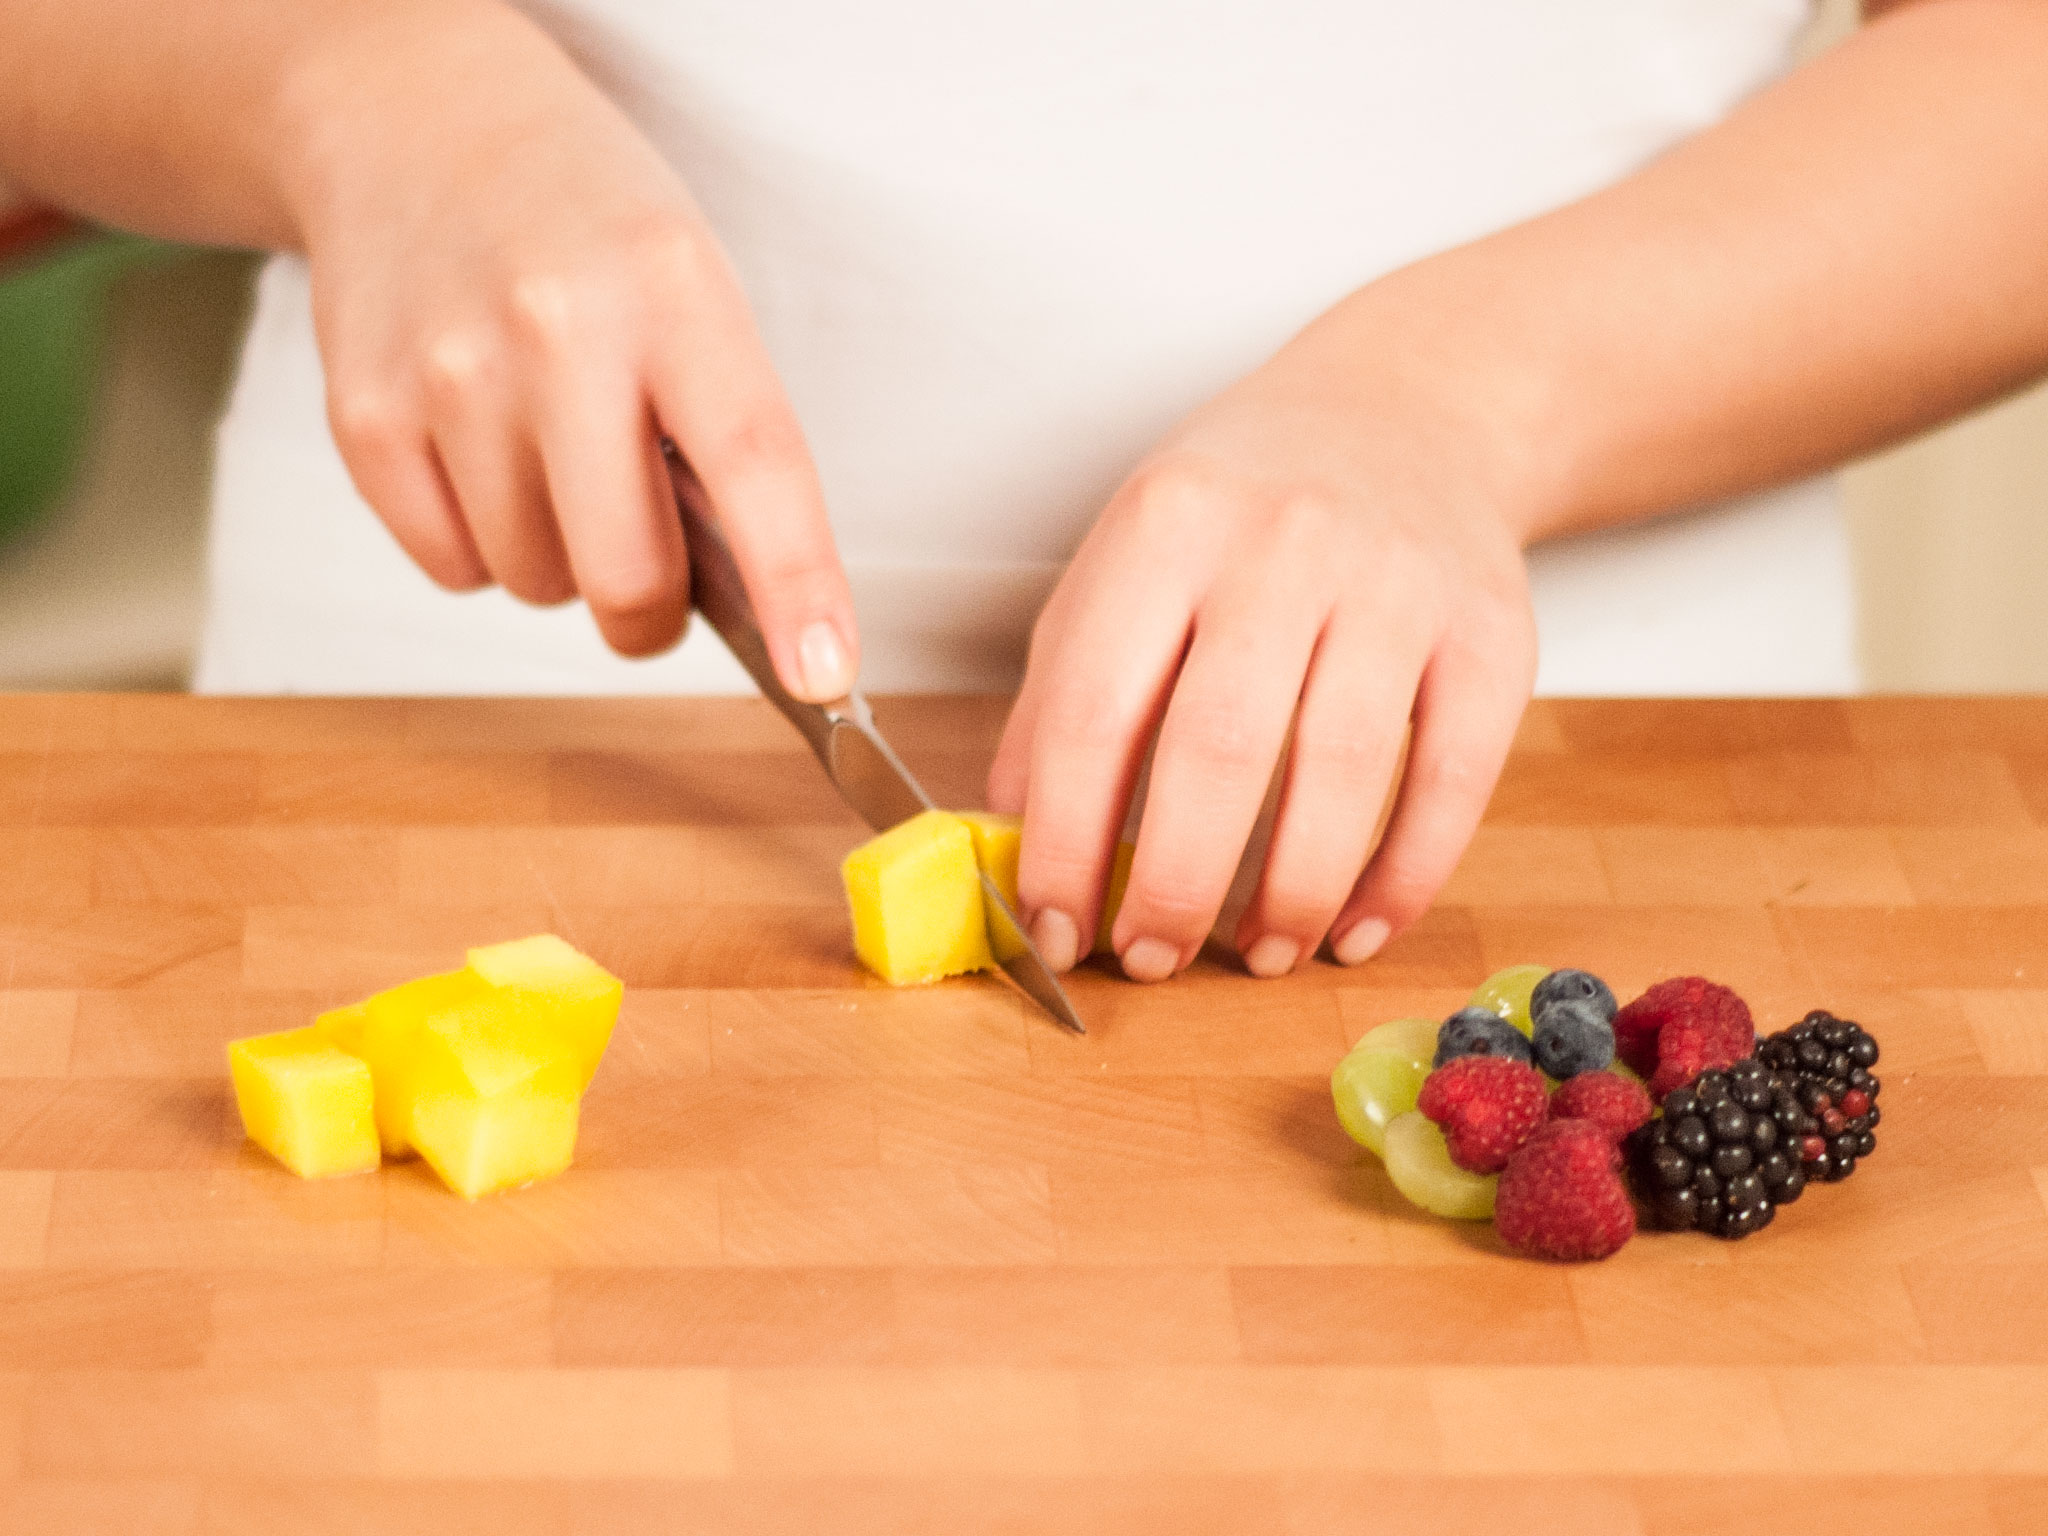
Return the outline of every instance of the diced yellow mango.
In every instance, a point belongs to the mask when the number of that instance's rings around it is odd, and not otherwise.
[[[379,1162],[378,1134],[373,1119],[371,1073],[363,1061],[334,1047],[312,1026],[230,1041],[227,1054],[239,1111],[248,1136],[300,1177],[317,1178],[372,1170]]]
[[[978,867],[989,876],[1013,907],[1017,904],[1017,877],[1021,845],[1022,817],[984,811],[953,812],[968,827]]]
[[[468,969],[490,985],[517,994],[526,1005],[545,1010],[580,1060],[578,1091],[588,1086],[604,1053],[617,1018],[624,990],[622,982],[556,935],[544,934],[468,951]]]
[[[1134,844],[1127,840],[1120,841],[1114,856],[1107,892],[1091,954],[1112,952],[1111,932],[1128,887],[1135,851]]]
[[[856,954],[872,971],[894,985],[918,984],[989,967],[992,963],[971,831],[959,817],[935,809],[915,816],[855,849],[843,862],[842,873],[853,918]]]
[[[976,862],[981,872],[988,876],[1015,912],[1018,903],[1017,878],[1021,841],[1022,817],[982,811],[954,813],[967,825],[972,839]],[[985,909],[985,918],[991,950],[997,959],[1006,960],[1023,951],[1026,946],[1023,936],[996,911]]]
[[[442,1077],[424,1077],[411,1108],[410,1129],[413,1145],[449,1188],[468,1200],[558,1174],[572,1163],[578,1126],[580,1066],[572,1059],[565,1059],[489,1096],[466,1091]]]
[[[467,969],[429,975],[385,990],[362,1002],[320,1014],[313,1025],[330,1044],[362,1059],[370,1070],[374,1088],[377,1130],[384,1153],[396,1159],[413,1151],[409,1133],[409,1117],[413,1094],[411,1080],[418,1054],[420,1033],[427,1021],[451,1007],[488,994],[488,986]]]

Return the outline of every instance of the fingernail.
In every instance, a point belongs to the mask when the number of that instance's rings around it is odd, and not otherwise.
[[[1281,935],[1266,935],[1254,943],[1244,956],[1246,967],[1255,977],[1268,978],[1281,976],[1292,970],[1300,955],[1300,947],[1296,942]]]
[[[849,693],[853,685],[845,652],[835,626],[826,621],[817,621],[805,628],[799,638],[798,654],[799,666],[805,688],[815,702],[837,698]]]
[[[1172,976],[1178,967],[1179,953],[1176,947],[1156,938],[1140,938],[1126,948],[1121,958],[1126,975],[1132,980],[1140,982],[1162,981]]]
[[[1077,931],[1073,921],[1066,913],[1049,907],[1038,914],[1031,924],[1031,938],[1041,957],[1049,968],[1056,972],[1063,972],[1072,968],[1077,958]]]
[[[1349,966],[1359,964],[1369,959],[1383,947],[1390,935],[1390,927],[1383,919],[1367,918],[1356,924],[1333,944],[1333,952],[1340,963]]]

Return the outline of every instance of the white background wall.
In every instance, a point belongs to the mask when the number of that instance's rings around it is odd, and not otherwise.
[[[179,682],[197,622],[208,447],[244,309],[249,265],[244,257],[207,256],[130,277],[116,294],[113,343],[96,442],[67,503],[44,531],[0,552],[0,687],[168,686]],[[2048,691],[2048,386],[1849,469],[1845,481],[1855,536],[1863,614],[1862,647],[1871,686],[1886,691]],[[1812,44],[1817,50],[1841,35],[1853,17],[1853,0],[1824,0]]]

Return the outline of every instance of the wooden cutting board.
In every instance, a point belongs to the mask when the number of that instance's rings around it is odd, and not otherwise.
[[[1093,1033],[1072,1039],[991,978],[890,993],[853,967],[834,865],[859,834],[783,724],[754,702],[279,702],[124,696],[0,701],[0,1531],[1159,1532],[1498,1531],[2041,1532],[2048,1507],[2048,702],[1544,703],[1532,708],[1488,822],[1439,908],[1370,966],[1254,983],[1221,956],[1150,990],[1084,971],[1073,986]],[[1353,1038],[1387,1017],[1446,1013],[1492,968],[1529,959],[1594,968],[1624,993],[1687,971],[1733,983],[1773,1029],[1821,1003],[1866,1022],[1884,1042],[1882,1147],[1848,1185],[1818,1189],[1749,1242],[1648,1234],[1602,1266],[1547,1267],[1408,1209],[1333,1122],[1326,1075]],[[459,958],[464,946],[544,929],[583,945],[628,982],[623,1022],[587,1103],[577,1167],[557,1182],[469,1207],[411,1164],[325,1184],[300,1183],[240,1141],[220,1046]],[[1001,701],[885,703],[882,721],[942,800],[975,803]]]

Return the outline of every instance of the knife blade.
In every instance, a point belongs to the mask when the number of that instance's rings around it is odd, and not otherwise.
[[[662,453],[687,539],[692,602],[768,699],[801,733],[848,804],[875,832],[883,832],[922,811],[935,808],[932,800],[877,729],[867,700],[857,689],[841,699],[818,705],[794,698],[781,684],[728,544],[708,511],[700,483],[671,440],[662,439]],[[986,871],[979,871],[992,953],[1005,974],[1059,1023],[1081,1035],[1087,1031],[1060,984],[1023,929],[1008,901]]]

